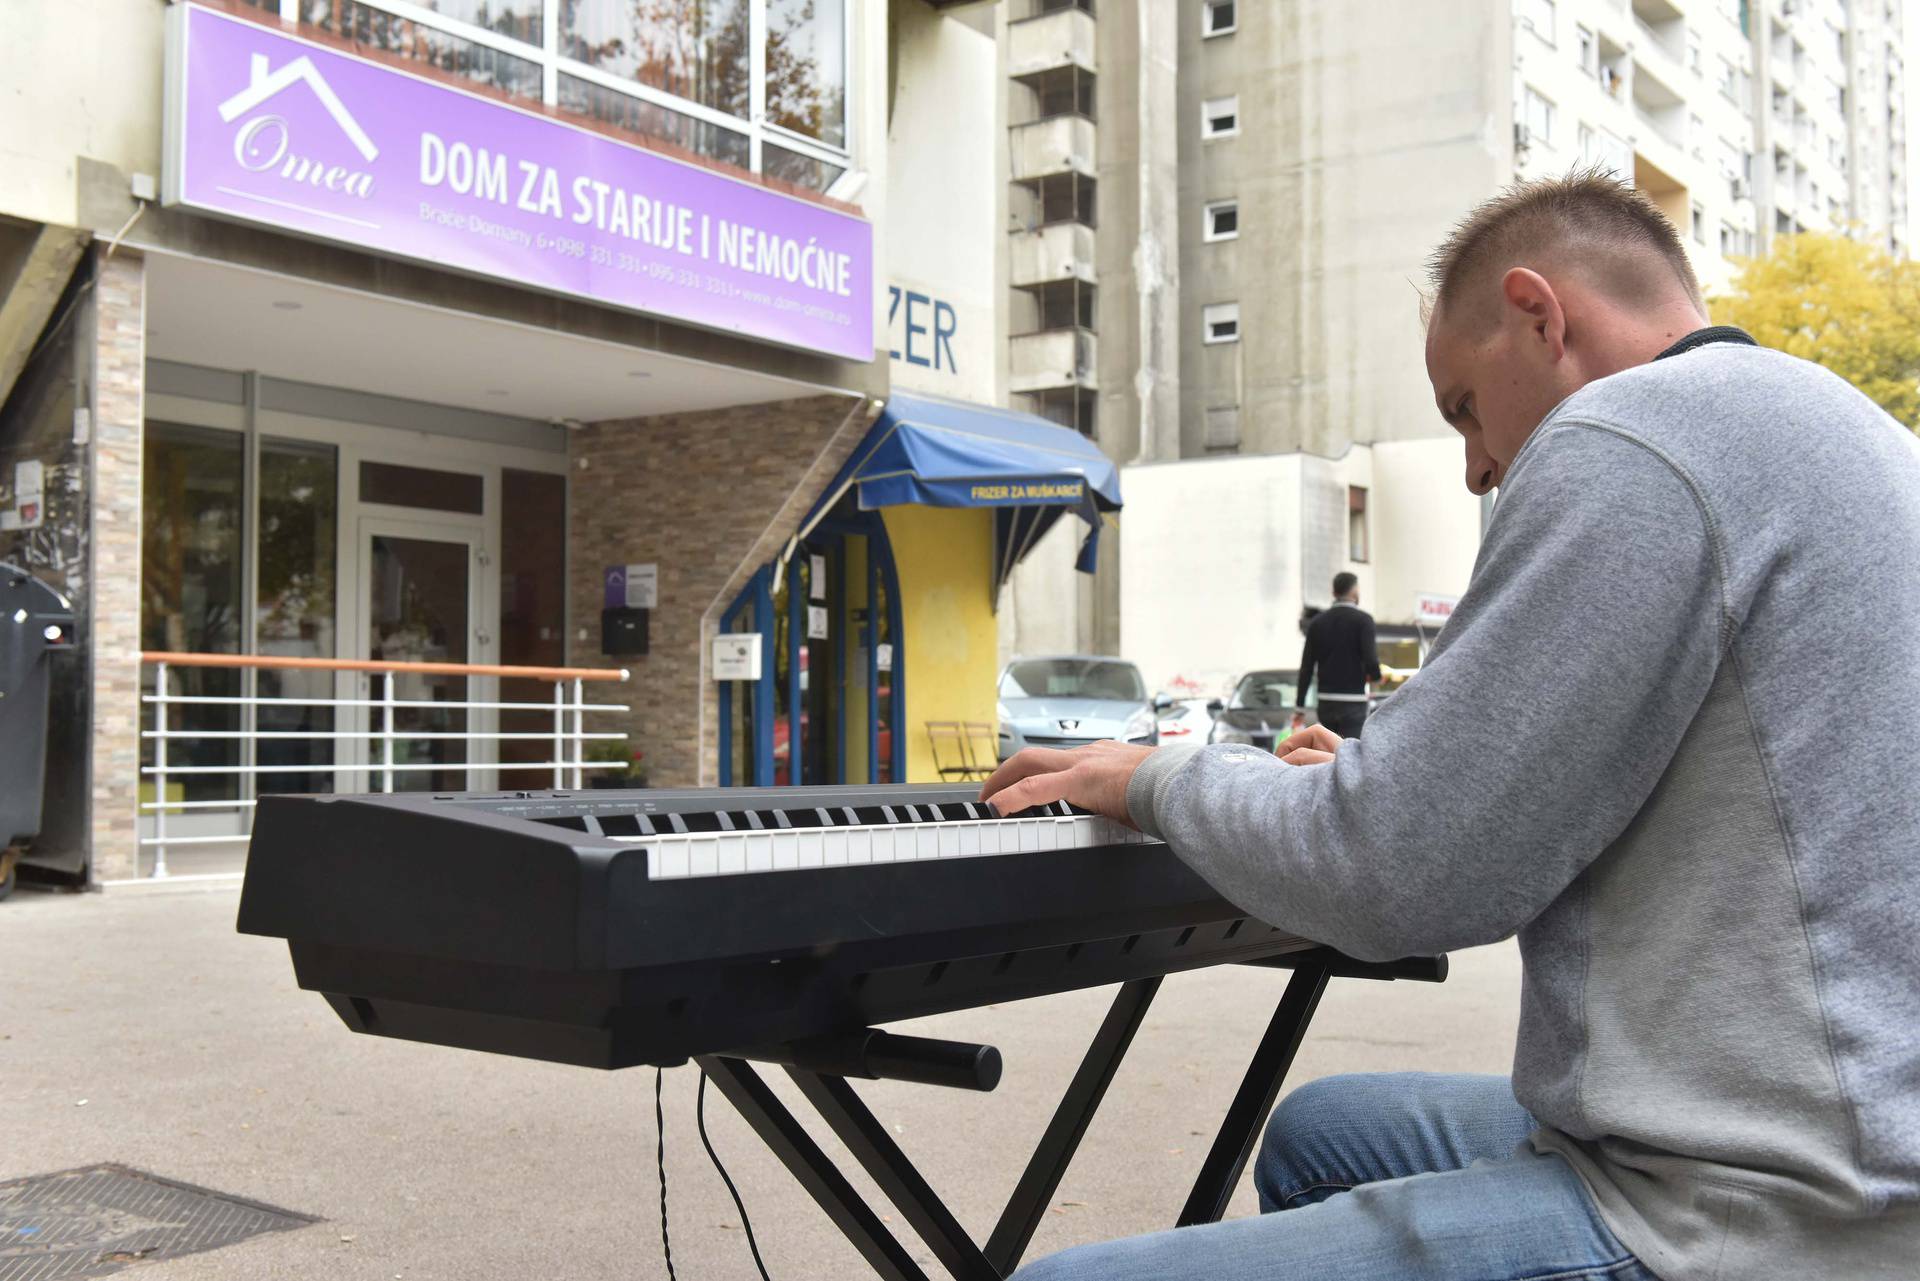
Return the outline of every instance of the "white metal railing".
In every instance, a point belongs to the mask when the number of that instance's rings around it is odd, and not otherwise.
[[[473,774],[503,770],[550,770],[554,788],[583,787],[587,770],[625,768],[624,760],[586,760],[588,742],[626,741],[625,731],[588,731],[585,719],[589,713],[627,712],[627,705],[586,702],[584,693],[587,682],[627,681],[627,670],[417,662],[370,662],[289,657],[147,652],[140,657],[154,671],[154,692],[140,697],[153,711],[150,728],[142,728],[141,738],[153,744],[153,761],[138,772],[152,784],[153,800],[139,802],[140,813],[152,816],[151,834],[138,836],[138,845],[155,853],[151,874],[136,879],[172,879],[166,862],[169,847],[242,843],[250,839],[253,780],[263,776],[365,773],[370,788],[392,793],[397,774],[433,771]],[[378,695],[361,698],[184,694],[171,689],[170,675],[182,668],[245,670],[296,670],[363,674],[378,678]],[[213,730],[173,729],[172,711],[188,707],[363,709],[367,714],[361,728],[317,730],[263,730],[253,727]],[[395,697],[395,676],[408,674],[466,678],[532,679],[551,682],[552,700],[518,701],[491,699],[442,700]],[[551,731],[526,732],[469,726],[456,731],[396,728],[396,715],[411,707],[438,712],[551,711]],[[262,765],[255,761],[257,743],[290,741],[364,744],[364,754],[335,752],[333,761]],[[188,810],[218,810],[248,813],[244,832],[168,835],[167,815]],[[192,765],[169,763],[169,742],[227,740],[241,744],[239,759],[232,764]],[[242,796],[208,800],[170,799],[168,781],[205,776],[232,776]],[[463,751],[458,760],[408,761],[397,759],[397,742],[454,741],[483,749]],[[490,745],[511,740],[551,744],[548,760],[531,762],[494,760]]]

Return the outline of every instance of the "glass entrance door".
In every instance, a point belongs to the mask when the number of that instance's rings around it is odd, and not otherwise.
[[[491,643],[481,630],[476,583],[482,561],[478,531],[439,523],[363,518],[360,527],[364,657],[375,662],[475,663],[488,660],[477,652]],[[366,763],[370,787],[383,787],[383,765],[395,765],[391,791],[462,791],[490,784],[478,771],[421,767],[489,760],[481,745],[464,739],[470,729],[484,729],[484,714],[465,705],[476,701],[473,678],[461,675],[397,673],[393,681],[394,709],[372,706],[368,712],[371,746]],[[368,696],[377,702],[382,694],[379,675],[368,678]]]

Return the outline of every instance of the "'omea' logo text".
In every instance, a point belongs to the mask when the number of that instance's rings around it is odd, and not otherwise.
[[[234,134],[233,149],[235,161],[250,172],[268,174],[314,190],[342,193],[366,200],[372,193],[373,175],[365,170],[316,159],[298,149],[294,121],[305,122],[315,114],[289,105],[281,112],[255,110],[297,85],[304,84],[337,127],[367,163],[378,156],[377,148],[307,56],[302,55],[270,73],[267,55],[255,53],[251,56],[249,85],[220,104],[219,115],[227,123],[246,117]]]

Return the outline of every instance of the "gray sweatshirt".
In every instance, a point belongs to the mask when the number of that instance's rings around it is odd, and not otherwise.
[[[1662,1278],[1920,1278],[1920,443],[1834,374],[1774,351],[1716,343],[1598,381],[1565,400],[1532,435],[1510,468],[1467,591],[1425,665],[1326,766],[1295,768],[1243,745],[1161,749],[1145,759],[1127,793],[1131,815],[1236,904],[1261,920],[1370,960],[1433,953],[1519,936],[1525,974],[1513,1086],[1541,1126],[1531,1142],[1575,1166],[1615,1235]]]

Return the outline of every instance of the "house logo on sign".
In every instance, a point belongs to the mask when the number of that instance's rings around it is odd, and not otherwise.
[[[295,86],[302,84],[366,164],[373,163],[380,151],[309,57],[302,55],[272,71],[266,54],[256,53],[250,57],[250,77],[247,86],[218,105],[219,117],[228,124],[245,117],[233,136],[233,159],[248,172],[272,176],[297,187],[367,199],[372,195],[373,175],[367,170],[324,160],[296,147],[296,134],[313,142],[319,141],[303,127],[318,121],[318,115],[298,98],[282,100],[277,111],[250,114]]]

